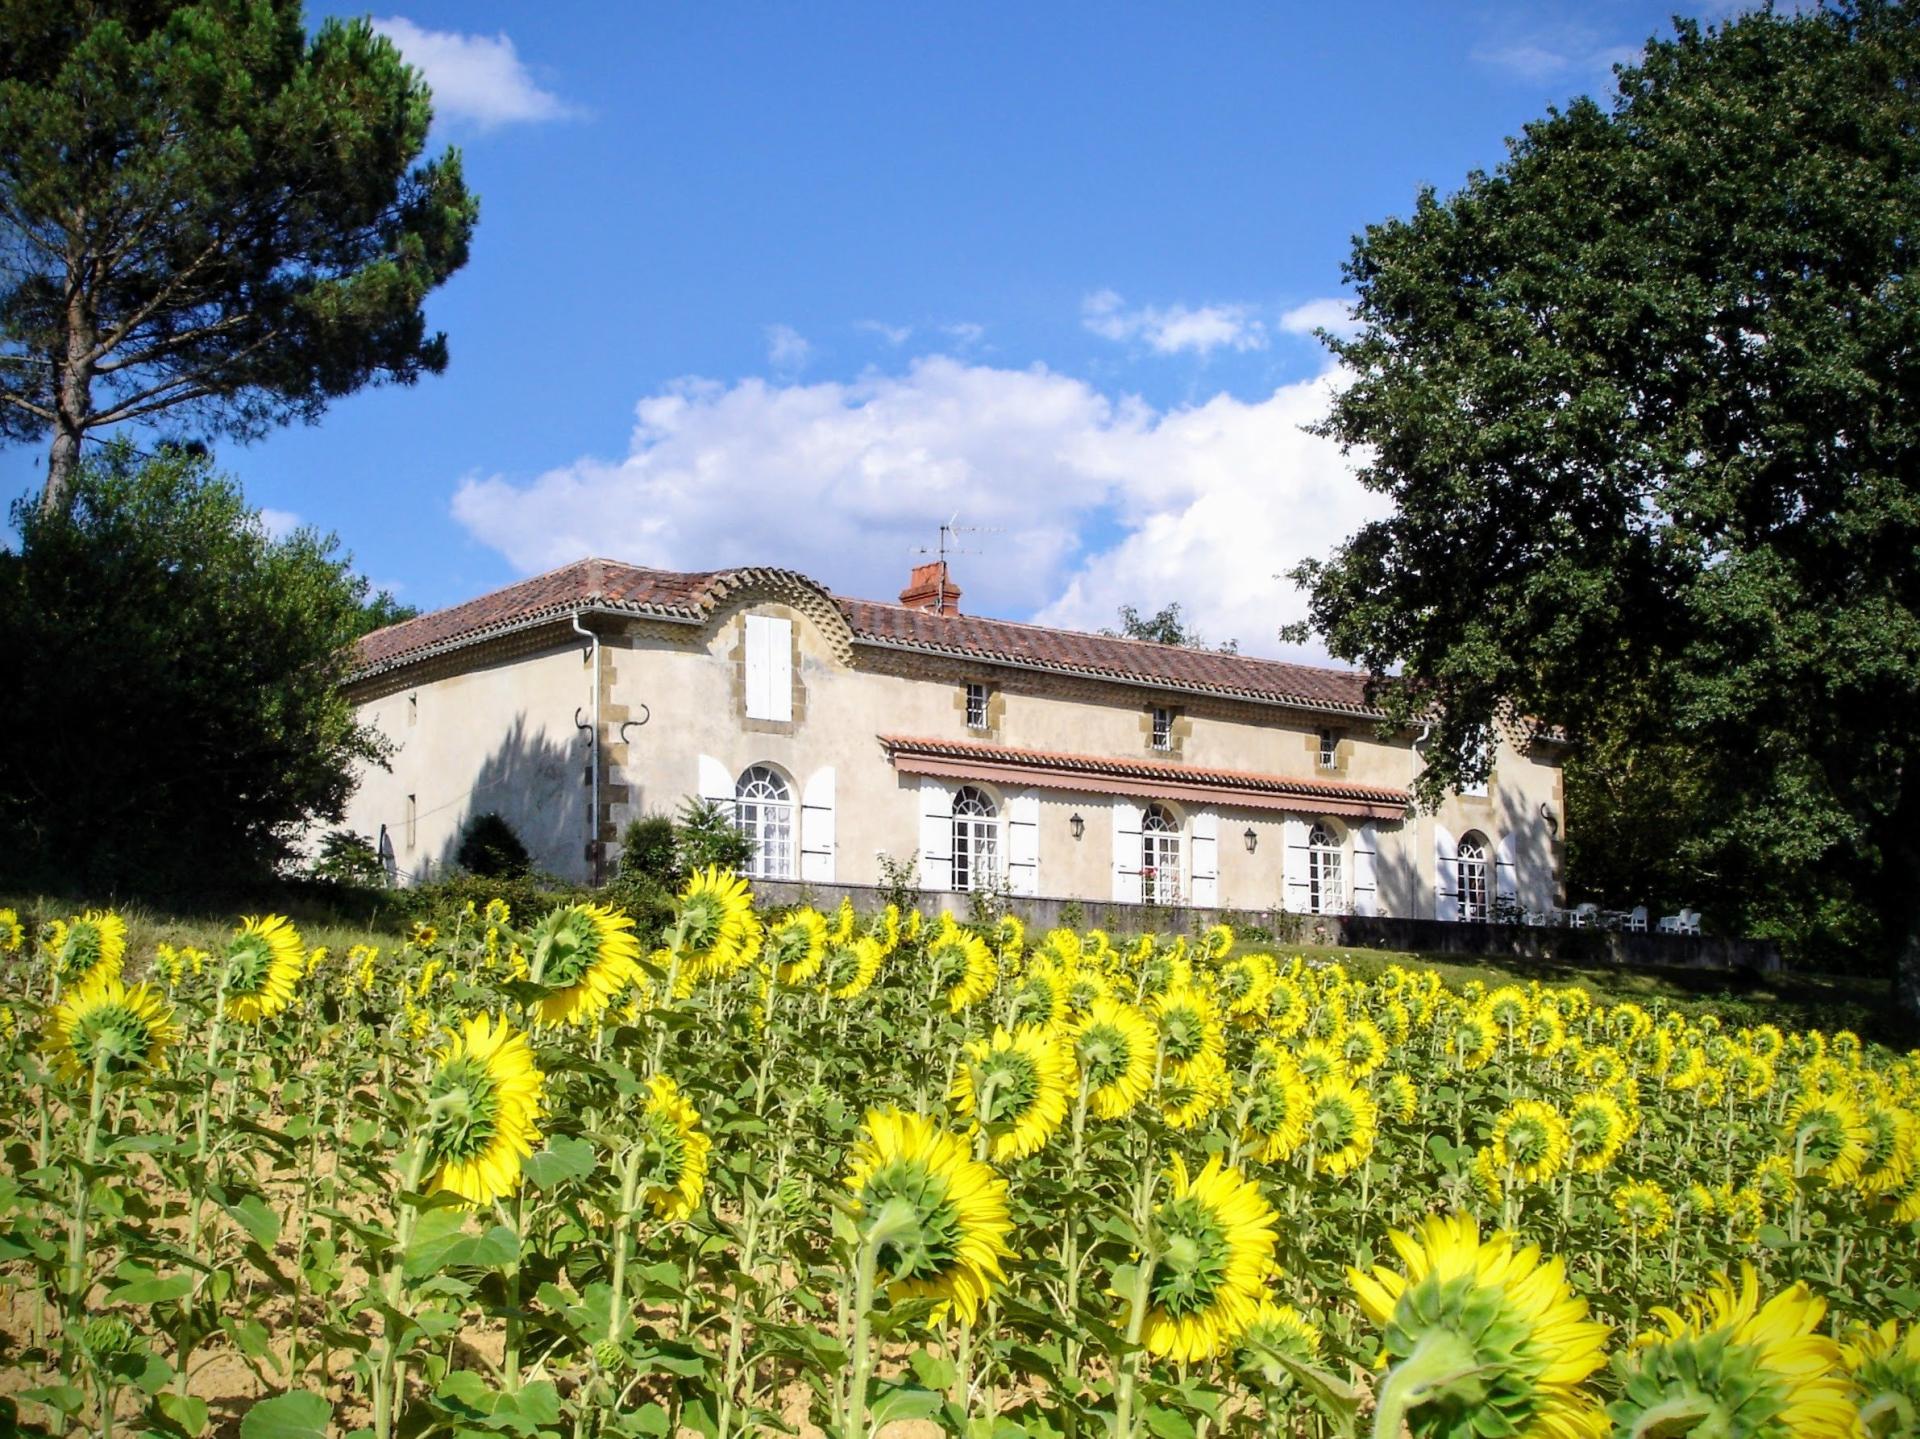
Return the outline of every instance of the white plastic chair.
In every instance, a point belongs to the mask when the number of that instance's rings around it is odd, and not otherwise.
[[[1666,915],[1659,918],[1656,928],[1657,932],[1667,934],[1676,934],[1684,932],[1682,928],[1684,911],[1680,914]]]
[[[1700,912],[1683,908],[1679,916],[1680,925],[1679,932],[1686,935],[1697,936],[1701,934],[1701,916]]]
[[[1630,932],[1645,933],[1648,929],[1648,907],[1643,904],[1637,906],[1627,914],[1624,925],[1625,929]]]
[[[1586,902],[1575,906],[1570,913],[1569,923],[1572,928],[1588,928],[1597,927],[1599,920],[1598,904],[1591,902]]]

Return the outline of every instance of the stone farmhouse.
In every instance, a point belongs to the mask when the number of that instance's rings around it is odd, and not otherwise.
[[[1491,735],[1492,773],[1484,788],[1450,797],[1435,814],[1414,811],[1408,788],[1422,765],[1420,730],[1383,734],[1361,674],[969,616],[944,562],[917,567],[896,603],[840,597],[795,571],[761,567],[678,574],[591,558],[366,636],[349,692],[361,715],[395,745],[390,769],[368,768],[351,802],[347,827],[373,838],[402,883],[441,871],[471,815],[494,810],[515,828],[542,869],[578,881],[612,873],[625,821],[696,796],[725,806],[755,842],[754,875],[821,885],[878,885],[884,860],[915,862],[920,887],[933,895],[981,890],[1083,901],[1476,920],[1506,907],[1541,911],[1560,900],[1563,802],[1557,738],[1512,724]]]

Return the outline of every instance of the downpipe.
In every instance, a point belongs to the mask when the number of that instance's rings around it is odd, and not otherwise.
[[[572,629],[589,642],[591,667],[591,731],[588,739],[591,795],[588,818],[587,853],[590,869],[591,882],[596,886],[601,883],[601,843],[599,838],[601,709],[600,658],[601,642],[597,634],[582,625],[579,610],[571,614]]]

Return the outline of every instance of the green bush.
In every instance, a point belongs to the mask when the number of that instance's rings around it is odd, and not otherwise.
[[[619,871],[622,877],[648,877],[670,885],[680,878],[675,827],[672,817],[664,814],[650,814],[629,821],[623,835]]]
[[[496,879],[527,874],[531,868],[531,856],[508,822],[496,812],[484,812],[472,816],[465,825],[454,856],[454,863],[468,874],[483,878]]]

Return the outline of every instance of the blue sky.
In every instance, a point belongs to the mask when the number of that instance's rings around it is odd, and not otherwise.
[[[1084,626],[1109,622],[1116,604],[1183,601],[1209,636],[1280,654],[1272,630],[1301,606],[1277,572],[1328,547],[1376,509],[1332,448],[1301,434],[1336,381],[1308,327],[1339,318],[1340,268],[1356,230],[1501,159],[1504,138],[1551,103],[1610,88],[1609,65],[1667,26],[1672,4],[743,6],[413,4],[373,14],[436,86],[436,144],[459,144],[483,210],[470,265],[429,302],[453,355],[446,375],[341,401],[320,424],[218,451],[257,505],[338,532],[367,574],[424,608],[452,602],[588,552],[689,569],[752,562],[798,567],[843,592],[889,597],[944,518],[985,527],[954,566],[970,609]],[[28,446],[0,452],[10,493],[37,487],[44,456]]]

